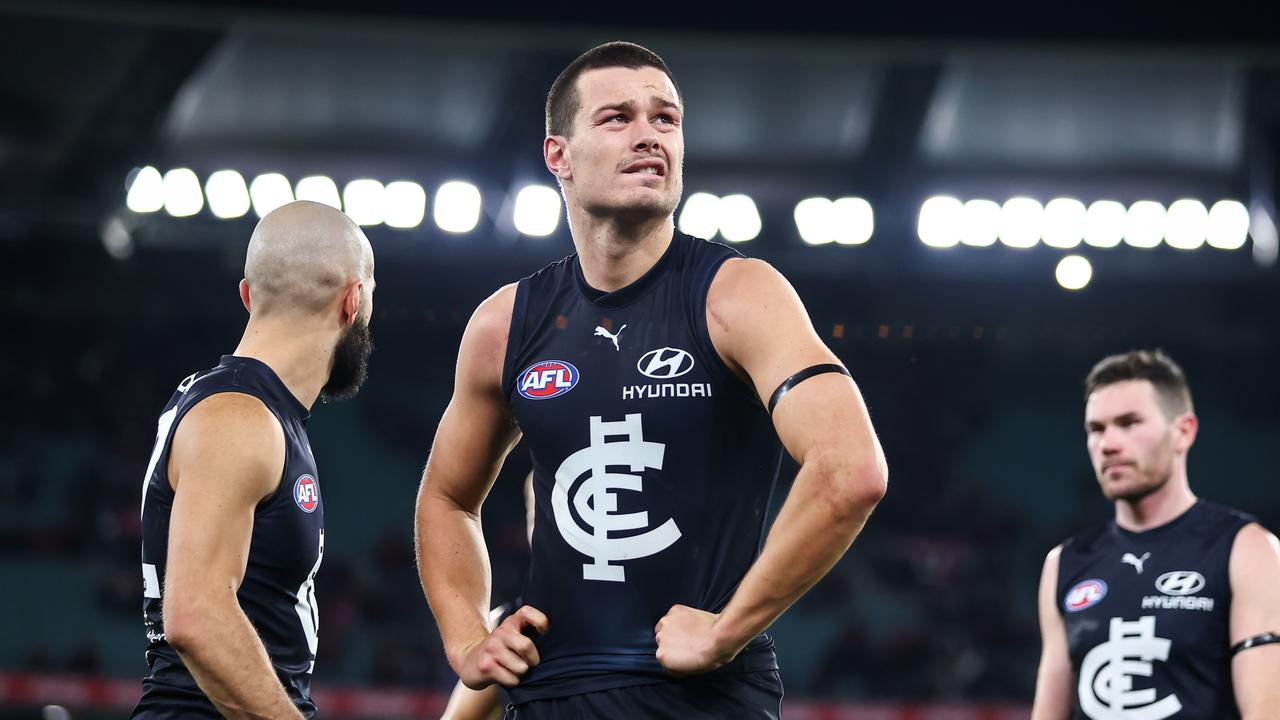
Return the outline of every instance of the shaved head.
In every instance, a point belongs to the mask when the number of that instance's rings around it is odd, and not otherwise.
[[[372,291],[370,284],[374,269],[373,253],[369,242],[359,227],[340,211],[323,204],[296,200],[269,213],[257,224],[249,243],[244,274],[252,299],[252,312],[261,314],[290,313],[315,314],[323,312],[336,302],[341,291],[353,282],[365,282],[362,313],[369,312],[365,299]]]

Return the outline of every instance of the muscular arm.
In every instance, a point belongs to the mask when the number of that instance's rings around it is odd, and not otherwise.
[[[211,701],[228,718],[300,718],[272,668],[264,646],[239,604],[236,594],[244,577],[250,546],[256,505],[278,488],[285,460],[285,441],[280,424],[259,399],[237,393],[221,393],[204,400],[186,415],[173,436],[168,472],[176,493],[170,519],[163,606],[165,636]]]
[[[1280,634],[1280,544],[1275,536],[1255,523],[1240,529],[1233,546],[1229,566],[1232,600],[1230,618],[1230,641],[1232,646],[1250,637],[1269,632]],[[1232,675],[1236,701],[1244,720],[1280,717],[1280,642],[1243,650],[1232,658]]]
[[[1056,604],[1056,588],[1061,546],[1050,551],[1045,560],[1038,592],[1038,603],[1042,642],[1042,652],[1037,676],[1035,697],[1031,716],[1032,720],[1067,720],[1070,716],[1072,705],[1071,687],[1073,674],[1070,661],[1064,624]]]
[[[786,449],[800,464],[800,470],[762,551],[719,617],[678,606],[658,625],[659,660],[673,672],[698,672],[713,669],[729,660],[831,569],[849,547],[886,489],[887,467],[858,388],[848,377],[835,373],[815,376],[788,392],[774,410],[773,423]],[[766,399],[791,374],[815,364],[839,362],[817,336],[798,297],[784,278],[767,264],[752,260],[729,260],[714,279],[706,305],[712,341],[723,358]],[[697,635],[709,640],[700,649]]]
[[[532,642],[519,632],[526,623],[545,631],[545,619],[535,609],[524,607],[491,633],[486,624],[491,577],[480,521],[480,508],[508,452],[519,439],[519,431],[504,399],[500,381],[516,286],[507,286],[484,302],[470,320],[460,347],[453,395],[439,425],[419,491],[415,519],[415,538],[420,580],[440,630],[449,662],[464,684],[476,690],[494,682],[512,686],[537,658]],[[491,647],[484,647],[493,634],[498,636]]]

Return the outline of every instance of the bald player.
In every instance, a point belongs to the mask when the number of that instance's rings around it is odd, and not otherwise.
[[[305,429],[310,409],[317,399],[334,400],[354,396],[365,376],[374,288],[374,261],[370,244],[358,227],[339,211],[317,203],[295,201],[263,217],[250,239],[240,297],[250,316],[239,346],[215,367],[183,379],[160,416],[156,441],[146,473],[142,503],[142,566],[149,674],[133,718],[299,718],[316,714],[309,687],[317,649],[317,613],[313,583],[324,551],[323,510],[320,481]]]

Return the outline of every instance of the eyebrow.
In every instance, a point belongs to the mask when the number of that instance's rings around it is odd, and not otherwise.
[[[1124,420],[1133,420],[1140,419],[1141,415],[1134,411],[1130,411],[1115,416],[1111,418],[1094,419],[1086,420],[1086,427],[1103,426],[1109,422],[1118,422]]]
[[[635,102],[631,100],[621,101],[622,102],[611,103],[600,106],[593,110],[592,116],[606,110],[619,110],[634,111],[637,107]],[[680,108],[678,104],[666,98],[659,96],[651,96],[650,103],[661,107],[664,109],[674,109],[680,112]]]

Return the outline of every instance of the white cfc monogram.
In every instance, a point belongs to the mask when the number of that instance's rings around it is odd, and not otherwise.
[[[1171,644],[1170,640],[1155,636],[1155,616],[1145,616],[1136,621],[1127,622],[1119,618],[1111,618],[1109,640],[1093,648],[1085,657],[1081,666],[1078,690],[1081,709],[1093,720],[1163,720],[1179,712],[1183,707],[1175,694],[1156,701],[1156,689],[1133,690],[1134,676],[1151,677],[1153,660],[1167,661]]]
[[[566,458],[556,472],[552,500],[555,520],[561,534],[569,545],[593,561],[583,564],[583,578],[587,580],[625,582],[625,568],[613,563],[653,555],[668,548],[682,536],[673,519],[668,519],[660,526],[639,534],[610,537],[611,533],[640,530],[649,527],[648,512],[618,513],[618,490],[643,492],[641,472],[647,468],[658,470],[662,468],[665,444],[644,441],[641,414],[629,414],[621,421],[605,422],[601,416],[590,416],[590,445]],[[576,510],[586,527],[579,526],[571,510]],[[570,497],[570,492],[582,475],[587,475]],[[625,466],[630,472],[609,472]]]

